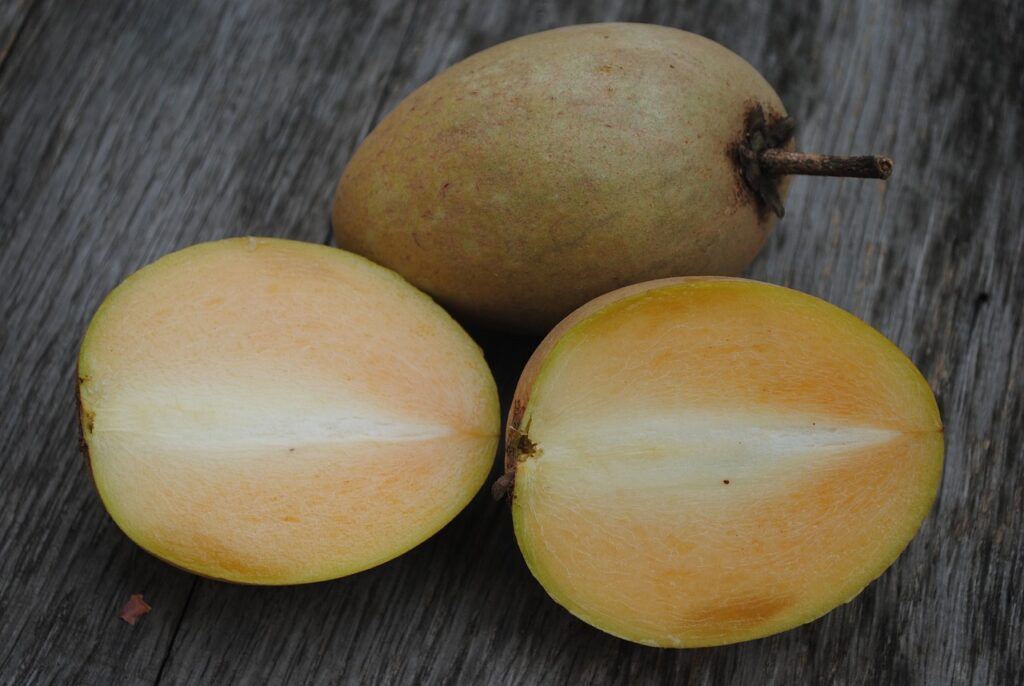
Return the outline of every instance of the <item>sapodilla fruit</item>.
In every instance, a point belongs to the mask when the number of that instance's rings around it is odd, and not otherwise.
[[[857,318],[816,298],[788,289],[747,280],[711,277],[670,279],[627,287],[592,301],[555,327],[530,360],[519,383],[507,429],[506,473],[495,485],[496,496],[509,492],[516,536],[529,568],[551,596],[579,618],[609,633],[644,644],[669,647],[713,646],[763,637],[811,621],[852,598],[890,566],[918,530],[937,493],[943,461],[943,427],[933,394],[916,368],[891,342]]]
[[[892,162],[879,157],[840,158],[792,153],[793,124],[773,88],[742,58],[709,39],[671,28],[638,24],[595,24],[562,28],[517,38],[478,53],[444,71],[401,102],[360,145],[340,179],[332,210],[337,245],[389,266],[457,312],[498,328],[544,332],[585,301],[624,285],[670,276],[740,273],[754,258],[782,213],[788,173],[888,176]]]
[[[200,244],[166,256],[129,277],[106,298],[91,322],[80,349],[78,386],[82,439],[97,490],[114,521],[135,543],[174,565],[208,577],[253,584],[293,584],[341,577],[385,562],[428,538],[464,507],[483,483],[493,462],[499,430],[499,408],[494,381],[478,347],[441,308],[394,273],[353,254],[323,246],[276,239],[240,238]]]

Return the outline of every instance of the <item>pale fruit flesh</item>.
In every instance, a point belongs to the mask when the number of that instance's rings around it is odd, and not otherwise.
[[[143,548],[179,567],[210,577],[253,584],[289,584],[340,577],[387,561],[421,542],[447,523],[476,494],[493,461],[499,422],[495,385],[478,347],[442,309],[395,274],[354,255],[333,248],[275,239],[241,238],[202,244],[174,253],[137,272],[109,295],[90,324],[79,357],[79,389],[83,438],[98,492],[115,522]]]
[[[458,313],[498,328],[544,333],[579,305],[624,285],[669,276],[740,273],[755,257],[776,221],[748,189],[733,158],[733,147],[744,139],[748,112],[759,105],[773,121],[787,116],[780,98],[758,72],[734,52],[701,36],[667,27],[638,24],[595,24],[560,28],[518,38],[493,47],[452,66],[404,99],[361,144],[340,178],[332,219],[338,245],[394,269]]]
[[[719,645],[766,636],[810,621],[852,598],[892,563],[918,530],[937,492],[943,461],[943,426],[932,392],[912,363],[889,341],[858,319],[818,299],[788,289],[739,279],[669,279],[620,290],[583,307],[551,333],[531,360],[519,384],[508,431],[507,467],[514,471],[512,506],[516,535],[531,570],[553,598],[588,623],[615,635],[650,645],[684,647]]]

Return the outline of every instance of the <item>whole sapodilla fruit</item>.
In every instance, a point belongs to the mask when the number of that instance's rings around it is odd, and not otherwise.
[[[176,566],[210,577],[253,584],[290,584],[341,577],[387,561],[428,538],[463,508],[480,487],[492,464],[499,430],[499,408],[494,382],[478,347],[441,308],[394,273],[350,253],[323,246],[276,239],[239,238],[197,245],[168,255],[129,277],[106,298],[88,328],[80,351],[78,388],[83,442],[97,490],[114,521],[139,545]]]
[[[583,620],[616,636],[651,645],[681,647],[718,645],[762,637],[808,622],[851,599],[892,564],[917,531],[937,493],[943,461],[943,428],[933,394],[913,364],[881,334],[848,313],[806,294],[753,281],[711,277],[670,279],[626,287],[583,306],[552,331],[531,358],[519,382],[507,430],[506,474],[495,484],[495,495],[510,492],[515,532],[529,568],[553,598]]]
[[[713,41],[676,29],[642,24],[599,24],[568,27],[530,35],[492,47],[449,68],[402,101],[362,143],[340,178],[332,212],[337,244],[394,269],[456,311],[504,329],[544,331],[587,300],[624,285],[667,276],[737,274],[752,261],[781,213],[789,173],[887,176],[892,162],[879,158],[838,158],[791,153],[793,125],[775,91],[745,60]]]

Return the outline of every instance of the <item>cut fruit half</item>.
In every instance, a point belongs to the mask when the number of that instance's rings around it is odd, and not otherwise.
[[[434,534],[467,504],[487,476],[496,450],[499,416],[496,386],[479,348],[439,306],[392,272],[355,255],[334,248],[277,239],[240,238],[202,244],[168,255],[128,278],[105,299],[87,331],[80,353],[78,387],[83,440],[97,489],[113,520],[139,545],[176,566],[210,577],[253,584],[302,583],[345,576],[394,558]]]
[[[569,316],[542,342],[520,379],[508,425],[505,484],[510,484],[515,532],[529,568],[553,598],[583,620],[611,634],[645,644],[670,647],[712,646],[762,637],[808,622],[851,599],[892,564],[917,531],[936,495],[943,462],[943,427],[932,391],[912,363],[887,339],[857,318],[819,299],[789,289],[741,279],[679,278],[631,286],[598,298]]]

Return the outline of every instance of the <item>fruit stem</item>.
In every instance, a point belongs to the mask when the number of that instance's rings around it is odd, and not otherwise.
[[[732,147],[732,155],[748,187],[760,202],[761,207],[772,211],[779,217],[785,216],[779,189],[780,177],[793,174],[887,179],[892,172],[893,164],[891,159],[880,156],[838,156],[809,153],[791,152],[784,149],[792,139],[796,125],[791,117],[767,116],[759,103],[746,112],[746,127],[741,141]]]
[[[802,175],[888,179],[893,169],[893,160],[882,156],[840,156],[786,151],[779,149],[766,149],[758,156],[762,170],[773,175]]]

